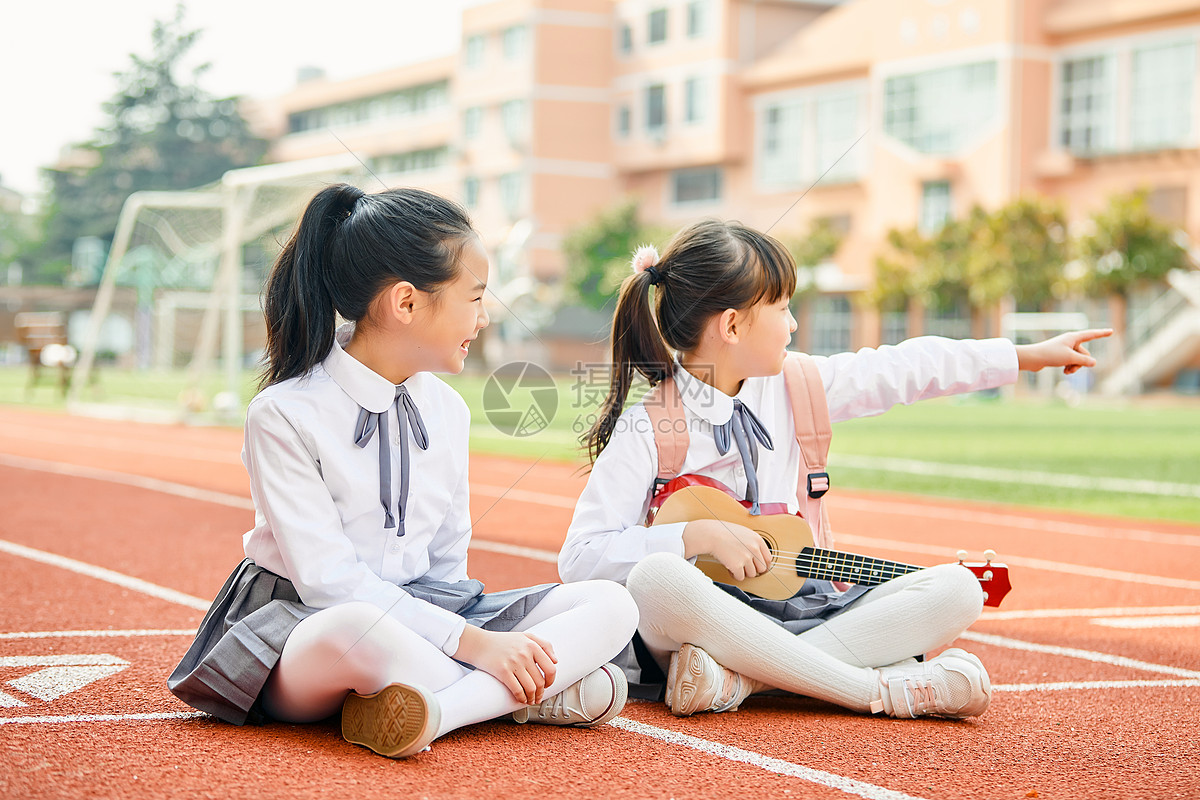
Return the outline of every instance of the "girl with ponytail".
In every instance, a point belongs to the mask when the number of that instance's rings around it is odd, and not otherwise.
[[[990,680],[978,657],[953,647],[921,663],[914,658],[951,644],[979,615],[984,597],[971,571],[955,563],[911,572],[872,588],[808,579],[793,597],[769,600],[711,579],[693,565],[697,557],[719,561],[735,582],[768,574],[774,556],[763,538],[748,526],[715,518],[651,524],[654,514],[672,490],[697,483],[725,490],[755,514],[773,506],[779,513],[802,514],[825,548],[831,539],[818,503],[830,480],[822,468],[805,470],[811,446],[799,433],[809,417],[828,445],[828,423],[882,413],[895,404],[998,386],[1015,381],[1018,371],[1064,366],[1068,373],[1096,364],[1083,345],[1112,331],[1074,331],[1034,345],[1015,346],[1006,339],[962,341],[930,337],[825,358],[786,350],[797,324],[789,308],[796,285],[795,263],[779,241],[739,224],[708,220],[677,233],[660,260],[654,248],[639,249],[621,289],[613,320],[611,385],[595,424],[584,438],[593,465],[558,560],[563,580],[608,579],[626,584],[640,609],[638,635],[618,660],[639,695],[663,699],[675,715],[734,711],[751,693],[780,689],[817,698],[857,711],[909,718],[929,715],[958,718],[981,714],[990,702]],[[625,409],[635,370],[654,387],[640,401]]]
[[[340,712],[344,738],[390,757],[413,756],[442,734],[465,725],[509,714],[515,721],[592,727],[617,716],[626,700],[626,682],[620,670],[606,662],[627,643],[636,626],[636,609],[625,588],[606,580],[484,593],[483,584],[467,577],[466,560],[471,528],[467,475],[469,412],[463,399],[432,373],[460,373],[471,342],[489,321],[482,302],[489,271],[488,257],[461,207],[416,188],[366,194],[350,185],[334,185],[314,196],[268,277],[265,302],[268,343],[261,390],[248,407],[243,454],[255,509],[255,526],[242,537],[246,557],[226,581],[167,685],[182,701],[228,722],[264,721],[309,722]]]

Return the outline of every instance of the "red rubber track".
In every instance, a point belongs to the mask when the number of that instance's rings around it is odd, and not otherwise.
[[[660,704],[630,703],[619,726],[576,731],[493,722],[454,732],[414,759],[394,762],[343,742],[334,723],[235,728],[193,714],[167,692],[164,679],[187,645],[203,611],[187,604],[207,603],[241,555],[240,536],[251,524],[246,476],[239,460],[241,431],[108,422],[0,407],[0,798],[155,797],[530,797],[705,798],[709,797],[1200,798],[1200,766],[1195,743],[1200,721],[1200,527],[1092,517],[878,493],[838,492],[829,497],[842,548],[922,564],[950,560],[957,549],[995,548],[1011,566],[1014,590],[998,614],[986,615],[958,644],[982,656],[997,689],[989,712],[971,722],[901,721],[861,716],[806,698],[752,697],[738,713],[673,719]],[[472,461],[474,536],[471,569],[491,590],[557,579],[546,552],[525,556],[496,552],[495,542],[556,552],[584,479],[572,465],[475,456]],[[38,670],[22,657],[114,663],[120,670],[48,701],[21,690],[22,680]],[[183,593],[163,598],[112,581],[112,573],[80,574],[89,565]],[[1099,622],[1134,623],[1161,616],[1159,627],[1113,627]],[[175,484],[208,491],[201,498],[181,496]],[[66,636],[79,631],[114,631],[118,636]]]

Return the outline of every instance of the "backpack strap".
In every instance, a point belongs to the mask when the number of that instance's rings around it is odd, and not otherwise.
[[[802,461],[798,477],[797,500],[805,518],[813,530],[815,545],[826,549],[832,545],[832,533],[822,499],[830,487],[829,476],[826,469],[832,431],[828,405],[821,376],[812,358],[806,354],[791,352],[785,360],[784,369],[785,384],[791,405],[796,438],[800,448]]]
[[[663,486],[681,473],[689,445],[689,437],[682,399],[673,378],[669,377],[659,382],[643,397],[643,404],[650,420],[658,457],[658,472],[654,485],[654,495]]]

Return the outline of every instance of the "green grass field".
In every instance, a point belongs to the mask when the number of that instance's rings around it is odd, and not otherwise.
[[[1133,402],[1117,404],[1088,401],[1073,409],[1060,402],[1035,399],[998,400],[972,395],[895,408],[882,416],[835,425],[831,470],[834,486],[923,494],[1102,514],[1200,524],[1200,400],[1161,403]],[[472,448],[480,452],[584,463],[577,445],[577,433],[588,425],[595,407],[583,402],[574,378],[557,377],[558,407],[547,428],[518,438],[501,432],[489,423],[484,404],[485,375],[462,375],[449,379],[472,407]],[[109,369],[102,372],[99,385],[84,394],[105,402],[176,410],[185,379],[179,374],[129,373]],[[959,465],[1008,471],[1050,473],[1057,478],[1112,479],[1151,481],[1163,494],[1049,486],[1023,475],[990,474],[974,479],[955,474]],[[30,397],[25,393],[26,369],[0,369],[0,402],[62,409],[66,407],[48,382],[36,388]],[[869,468],[872,457],[920,461],[945,474],[919,475],[897,468]],[[247,373],[243,382],[243,402],[252,395],[255,378]],[[191,414],[192,422],[216,422],[208,413]],[[516,393],[510,399],[518,405],[529,402]],[[212,392],[221,384],[216,378],[205,386]]]

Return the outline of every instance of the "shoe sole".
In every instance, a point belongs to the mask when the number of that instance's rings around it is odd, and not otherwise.
[[[422,688],[400,684],[392,684],[371,695],[351,693],[344,702],[341,718],[342,735],[348,742],[364,746],[381,755],[393,758],[406,758],[425,749],[435,737],[440,721],[440,709],[431,693]]]
[[[705,668],[706,656],[701,649],[689,644],[684,644],[672,659],[668,676],[667,705],[674,716],[689,716],[701,710],[697,699],[702,689],[709,688],[709,676]]]

